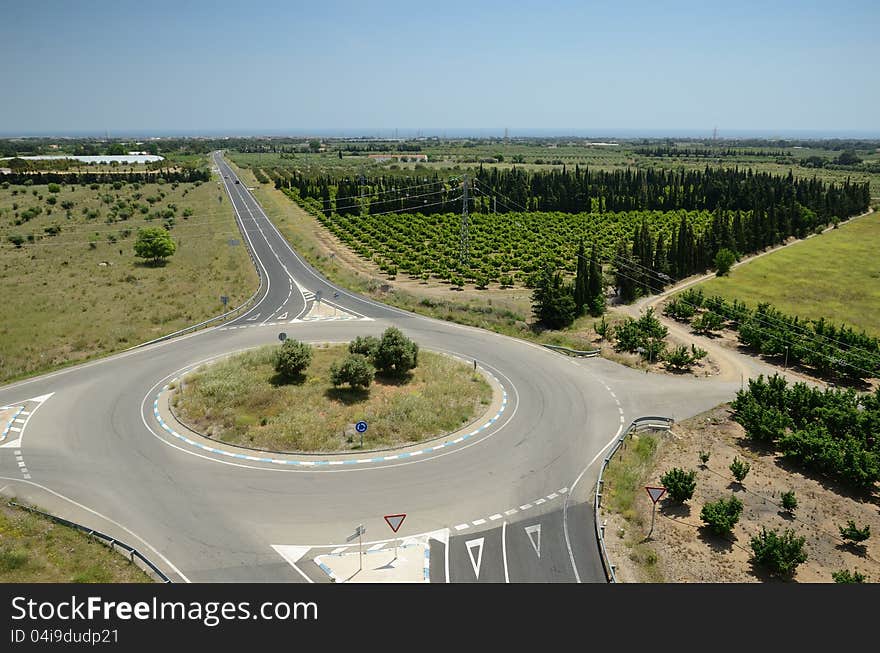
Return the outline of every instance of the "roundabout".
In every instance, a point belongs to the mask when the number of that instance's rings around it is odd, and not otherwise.
[[[740,385],[647,375],[601,359],[575,360],[527,342],[476,329],[417,316],[353,294],[326,281],[295,253],[219,155],[214,158],[262,280],[257,301],[246,313],[226,324],[0,388],[0,405],[13,406],[44,398],[10,448],[0,444],[0,487],[5,494],[110,534],[150,553],[175,581],[226,582],[245,581],[330,582],[316,559],[342,547],[355,525],[364,524],[373,547],[391,537],[382,515],[407,513],[400,537],[421,538],[431,561],[426,572],[431,582],[604,581],[588,500],[597,460],[625,422],[648,413],[683,419],[731,398]],[[485,418],[447,437],[393,451],[334,454],[262,454],[194,435],[174,422],[167,405],[168,390],[183,374],[212,359],[277,342],[279,330],[302,342],[345,342],[395,326],[426,350],[459,356],[495,379],[502,393],[489,407]],[[321,319],[307,320],[319,298],[330,309]],[[31,478],[24,479],[17,462],[20,455]]]

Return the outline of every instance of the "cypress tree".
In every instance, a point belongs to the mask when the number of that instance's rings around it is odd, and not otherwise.
[[[594,316],[598,316],[605,312],[605,303],[604,284],[602,270],[599,262],[595,243],[592,248],[589,266],[589,285],[588,289],[590,314]]]
[[[576,275],[574,285],[574,299],[577,315],[582,315],[590,300],[590,287],[592,286],[591,269],[586,258],[583,240],[581,240],[578,247],[577,256]]]

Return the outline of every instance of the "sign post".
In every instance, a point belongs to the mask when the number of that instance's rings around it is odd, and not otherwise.
[[[667,491],[665,487],[644,486],[649,495],[653,503],[652,518],[651,527],[646,539],[650,537],[653,531],[655,521],[656,507],[658,501]]]
[[[364,433],[368,430],[368,425],[366,421],[360,419],[355,425],[355,429],[360,435],[360,446],[363,450],[363,441]]]
[[[285,332],[281,332],[278,336],[279,340],[283,343],[287,338],[287,334]]]
[[[355,532],[346,539],[346,542],[350,542],[354,540],[354,539],[358,539],[359,543],[359,571],[363,570],[362,569],[362,558],[363,554],[362,545],[362,537],[365,532],[365,528],[363,524],[359,524],[356,528]]]
[[[396,534],[406,517],[406,513],[401,513],[399,514],[385,515],[384,518],[386,522],[395,534],[394,543],[394,559],[397,560],[397,539]]]
[[[220,296],[220,300],[224,307],[227,306],[228,302],[228,296],[222,295]]]

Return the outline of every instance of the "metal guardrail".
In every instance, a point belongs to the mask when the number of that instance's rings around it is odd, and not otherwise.
[[[77,523],[13,501],[8,501],[9,506],[20,508],[39,515],[66,526],[85,533],[91,537],[101,539],[113,552],[117,547],[128,553],[129,560],[134,564],[136,558],[159,578],[163,583],[172,583],[171,579],[157,566],[135,548],[111,536]]]
[[[544,347],[569,355],[584,357],[597,357],[600,353],[600,349],[588,350],[576,350],[561,346],[542,343]]]
[[[607,581],[612,584],[617,582],[615,567],[610,561],[605,544],[604,533],[605,526],[600,521],[600,512],[603,484],[603,475],[611,459],[621,446],[627,437],[638,431],[646,429],[669,430],[674,422],[672,418],[660,416],[646,416],[634,419],[615,441],[611,449],[604,459],[600,469],[595,491],[594,506],[594,522],[601,558]]]

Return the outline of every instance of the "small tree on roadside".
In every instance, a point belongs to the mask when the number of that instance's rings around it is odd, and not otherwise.
[[[134,245],[134,250],[137,257],[146,259],[154,265],[158,265],[174,254],[176,250],[176,245],[172,239],[170,233],[165,229],[161,227],[148,227],[138,231],[137,239]]]
[[[672,499],[678,503],[683,503],[692,498],[696,485],[696,471],[686,471],[680,468],[673,468],[665,473],[660,480],[662,485],[666,488],[669,495]]]
[[[311,364],[312,356],[312,346],[293,339],[289,339],[284,341],[275,353],[274,368],[281,381],[287,383],[298,379]]]
[[[848,520],[846,526],[839,526],[839,530],[841,538],[851,545],[859,545],[870,537],[870,526],[866,524],[863,528],[859,529],[853,520]]]
[[[793,574],[798,565],[806,561],[807,556],[804,550],[805,537],[796,537],[792,529],[786,529],[781,536],[774,530],[769,531],[762,527],[761,533],[751,538],[750,543],[753,553],[753,561],[769,570],[773,574],[785,578],[790,578]]]
[[[730,250],[726,248],[722,248],[717,252],[714,260],[717,276],[723,276],[727,274],[736,260],[736,255]]]
[[[390,326],[382,335],[375,356],[374,365],[383,375],[401,377],[418,365],[418,346],[415,342],[408,338],[398,329]]]
[[[750,471],[750,465],[748,462],[742,461],[736,456],[729,467],[730,470],[737,482],[741,484]]]
[[[705,468],[710,458],[710,452],[706,451],[699,451],[699,458],[702,466]]]
[[[727,499],[722,498],[716,501],[705,504],[701,511],[700,517],[710,531],[717,535],[724,536],[729,535],[735,525],[739,521],[743,508],[743,504],[735,495]]]
[[[375,374],[375,368],[364,355],[356,353],[348,355],[341,363],[334,362],[331,366],[330,371],[332,384],[337,387],[344,384],[348,384],[352,389],[359,388],[368,388],[372,382]]]
[[[798,502],[794,491],[787,491],[782,493],[781,498],[781,504],[784,510],[786,510],[789,514],[793,514],[796,509],[798,505]]]
[[[857,571],[851,572],[846,569],[835,572],[832,573],[832,577],[835,583],[842,584],[858,584],[865,583],[867,579],[865,575]]]

